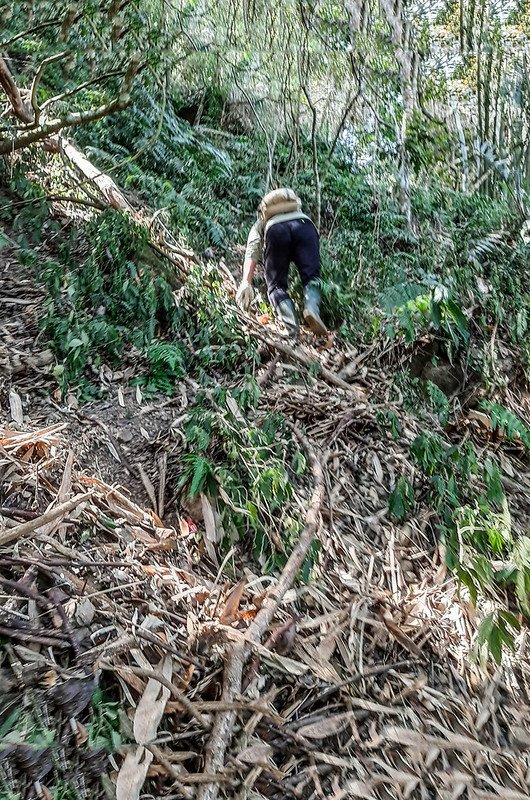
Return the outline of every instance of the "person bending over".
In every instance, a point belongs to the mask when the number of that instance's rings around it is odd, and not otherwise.
[[[320,316],[320,305],[321,301],[319,235],[313,222],[308,215],[302,212],[301,201],[292,189],[284,188],[269,192],[262,200],[258,208],[257,219],[250,231],[247,242],[242,279],[236,295],[237,302],[244,310],[248,309],[253,299],[252,281],[257,263],[263,261],[265,279],[269,298],[277,316],[292,337],[296,338],[300,329],[294,304],[288,293],[288,275],[291,262],[295,264],[299,272],[304,291],[304,303],[303,316],[306,324],[316,335],[325,335],[327,330]]]

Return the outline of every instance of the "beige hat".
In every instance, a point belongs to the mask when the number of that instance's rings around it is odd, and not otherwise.
[[[301,200],[291,188],[280,188],[267,193],[262,200],[259,207],[259,211],[266,223],[272,217],[278,214],[289,213],[296,211],[301,211],[302,207]]]

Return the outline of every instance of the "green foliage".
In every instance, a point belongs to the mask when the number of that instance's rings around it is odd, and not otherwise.
[[[487,599],[496,605],[496,610],[482,622],[477,641],[478,650],[485,643],[492,655],[499,663],[503,646],[513,647],[513,631],[519,628],[517,618],[507,609],[499,605],[498,596],[500,588],[513,585],[520,612],[526,616],[530,610],[530,539],[526,536],[514,538],[507,501],[504,493],[499,466],[491,457],[481,462],[470,442],[448,447],[437,434],[424,433],[414,441],[411,448],[414,458],[428,479],[430,488],[428,500],[438,515],[438,526],[445,544],[447,564],[466,588],[474,605]],[[497,567],[499,560],[507,566],[501,570]]]
[[[432,410],[437,414],[439,421],[442,426],[445,426],[449,420],[450,408],[448,399],[444,392],[435,384],[430,381],[426,381],[426,389]]]
[[[390,409],[387,409],[377,412],[377,421],[380,426],[388,430],[394,440],[398,440],[401,433],[401,424],[398,416],[394,410]]]
[[[146,245],[146,232],[123,214],[110,211],[100,214],[87,224],[83,239],[61,246],[56,259],[50,259],[43,265],[33,262],[37,277],[49,290],[42,327],[54,350],[59,363],[55,371],[62,389],[87,383],[87,373],[97,376],[104,362],[116,367],[126,350],[132,345],[141,351],[146,349],[154,358],[154,369],[160,369],[161,361],[156,350],[149,349],[156,332],[161,329],[170,330],[176,319],[171,287],[163,275],[155,275],[141,263]]]
[[[517,598],[525,617],[530,618],[530,538],[527,536],[521,536],[515,544],[512,556],[515,569],[511,576],[516,588]]]
[[[500,404],[488,401],[484,401],[482,407],[490,416],[493,428],[493,430],[499,430],[499,432],[510,440],[516,442],[521,442],[525,448],[530,449],[530,430],[526,424],[513,412]]]
[[[389,498],[389,512],[394,515],[399,522],[404,520],[414,504],[414,492],[413,487],[409,480],[405,477],[401,476],[396,483],[396,485]]]
[[[175,290],[178,282],[171,266],[156,259],[148,246],[146,229],[133,222],[128,215],[109,210],[95,215],[85,223],[78,222],[70,239],[60,239],[59,244],[44,262],[33,249],[45,230],[54,233],[54,221],[50,219],[48,206],[32,182],[17,171],[11,183],[12,188],[23,193],[30,203],[10,218],[19,243],[19,259],[47,289],[42,326],[43,336],[48,340],[57,358],[54,373],[63,392],[78,390],[83,400],[99,393],[101,369],[106,366],[112,369],[134,359],[141,360],[144,374],[135,380],[148,395],[158,392],[171,394],[181,377],[190,372],[202,375],[216,370],[229,371],[240,364],[242,375],[253,369],[258,360],[256,346],[244,333],[234,305],[226,296],[223,283],[216,269],[197,267],[189,276],[176,301]]]
[[[177,344],[159,341],[155,341],[148,346],[145,354],[149,365],[148,375],[136,380],[143,388],[145,394],[163,393],[169,395],[173,394],[179,378],[186,374],[186,352]]]
[[[42,0],[31,4],[14,0],[2,11],[2,47],[8,54],[7,62],[22,93],[33,91],[31,107],[36,104],[40,110],[39,122],[45,127],[41,132],[35,124],[35,142],[47,138],[46,123],[60,119],[65,127],[83,122],[82,113],[91,120],[114,110],[117,104],[126,105],[134,82],[147,83],[146,77],[164,73],[177,56],[180,37],[176,28],[169,35],[166,10],[157,2],[119,3],[102,4],[95,2],[86,2],[77,7],[67,7],[58,0]],[[8,148],[14,144],[20,131],[20,121],[13,115],[6,115],[0,133],[0,148]]]
[[[273,416],[268,416],[251,424],[244,415],[253,416],[258,397],[255,382],[249,378],[247,384],[235,390],[213,388],[199,394],[184,423],[184,430],[188,452],[182,459],[180,466],[179,487],[192,497],[203,493],[216,500],[227,546],[233,541],[251,539],[254,553],[265,569],[281,566],[289,552],[289,543],[300,532],[300,521],[289,516],[289,501],[292,496],[293,481],[305,474],[306,460],[302,453],[277,435],[283,421]],[[313,551],[306,565],[304,575],[310,570],[317,551]],[[274,542],[275,538],[282,540],[284,552],[278,552]]]
[[[483,645],[487,645],[489,651],[497,663],[501,664],[503,645],[513,650],[515,645],[514,636],[520,629],[520,624],[517,618],[512,614],[505,610],[499,610],[492,613],[483,619],[479,628],[477,639],[477,647],[480,649]]]
[[[469,335],[467,321],[461,310],[450,297],[447,289],[440,285],[433,287],[428,293],[424,293],[424,288],[415,284],[407,286],[392,287],[383,294],[382,302],[386,310],[386,320],[383,316],[387,334],[392,338],[398,335],[404,336],[406,342],[413,343],[421,333],[431,330],[442,333],[446,338],[449,347],[456,349],[467,342]]]
[[[120,703],[111,701],[99,686],[94,693],[91,703],[91,719],[87,726],[88,738],[88,747],[95,749],[103,748],[110,753],[114,753],[119,749],[123,742],[123,738],[120,732]]]

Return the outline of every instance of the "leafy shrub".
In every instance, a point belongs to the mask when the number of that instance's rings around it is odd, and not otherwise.
[[[289,501],[292,496],[293,479],[305,473],[306,463],[303,454],[293,445],[286,446],[284,439],[277,436],[283,420],[270,415],[253,424],[249,423],[244,415],[249,414],[258,401],[259,393],[257,385],[250,377],[246,384],[235,390],[215,388],[199,394],[184,423],[184,430],[188,451],[179,467],[178,486],[192,497],[203,493],[216,500],[227,547],[234,541],[251,539],[255,557],[261,561],[264,569],[278,568],[284,564],[288,554],[290,543],[300,532],[300,519],[289,516]],[[277,549],[281,537],[283,552]]]
[[[519,441],[523,444],[525,448],[530,449],[530,430],[526,424],[513,412],[500,404],[488,401],[484,401],[481,406],[490,416],[494,432],[496,429],[509,439],[515,442]]]

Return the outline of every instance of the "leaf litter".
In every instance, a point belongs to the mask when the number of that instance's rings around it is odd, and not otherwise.
[[[174,461],[183,453],[180,410],[148,406],[139,386],[132,394],[108,378],[107,390],[116,400],[82,415],[71,397],[66,415],[25,408],[23,400],[36,383],[49,390],[50,351],[37,351],[38,325],[35,310],[44,298],[29,285],[24,288],[35,302],[6,321],[6,332],[17,345],[0,362],[1,374],[17,381],[3,404],[10,411],[0,430],[0,572],[3,607],[0,613],[0,732],[0,784],[20,796],[48,797],[58,777],[65,778],[81,798],[198,797],[300,798],[365,798],[369,800],[527,798],[530,779],[530,721],[526,632],[515,655],[506,655],[500,666],[480,665],[470,658],[478,624],[475,611],[446,570],[428,509],[420,506],[411,520],[397,524],[388,511],[389,492],[399,474],[416,475],[406,453],[419,425],[404,412],[377,353],[360,369],[357,351],[303,341],[296,351],[276,338],[268,317],[246,321],[252,334],[276,354],[258,376],[262,410],[283,415],[297,431],[302,428],[321,469],[322,490],[311,521],[322,548],[308,582],[264,577],[242,547],[229,554],[231,572],[221,547],[215,502],[204,493],[196,506],[165,513],[164,489],[172,482],[167,443]],[[367,397],[376,389],[401,431],[396,439],[384,434]],[[311,512],[311,485],[301,476],[290,505],[293,516]],[[507,487],[515,528],[525,531],[528,509],[515,484]],[[301,365],[313,374],[310,404],[305,383],[284,379]],[[471,413],[465,422],[470,436],[484,437],[485,420]],[[502,458],[505,474],[519,475],[519,465],[507,452]],[[150,466],[144,459],[151,450],[157,455]],[[234,417],[243,422],[239,408],[232,404]],[[263,633],[256,620],[269,619]],[[237,663],[243,680],[233,680]],[[6,271],[17,283],[16,269]]]
[[[197,797],[209,786],[230,798],[244,787],[258,798],[301,797],[324,796],[390,798],[527,796],[530,734],[524,662],[514,657],[499,668],[482,669],[469,658],[476,627],[474,615],[451,579],[433,581],[436,548],[420,518],[398,526],[385,513],[390,470],[401,456],[399,445],[377,434],[372,410],[361,401],[345,421],[342,398],[320,389],[309,413],[302,392],[268,389],[262,401],[303,422],[313,441],[332,441],[336,455],[326,463],[327,494],[319,511],[322,554],[309,584],[296,584],[289,589],[264,644],[254,644],[246,635],[267,596],[256,590],[255,565],[241,557],[239,580],[220,582],[214,508],[205,496],[203,520],[194,533],[183,516],[170,526],[134,500],[127,491],[79,468],[64,424],[18,430],[6,424],[0,431],[0,467],[3,473],[2,520],[0,570],[6,602],[0,616],[3,644],[1,676],[18,705],[22,696],[38,700],[56,732],[64,761],[80,764],[74,784],[82,797],[87,776],[98,770],[108,773],[120,800],[143,795]],[[43,798],[50,775],[46,743],[35,744],[31,770],[24,766],[24,744],[12,743],[0,755],[0,771],[13,785],[38,786]],[[221,694],[226,655],[238,642],[249,648],[248,680],[227,704]],[[204,772],[204,757],[217,715],[234,714],[234,729],[227,732],[225,767],[215,775]],[[116,704],[122,719],[112,749],[93,734],[99,704],[89,698],[103,690]],[[216,550],[216,559],[200,554],[201,533]],[[64,689],[62,698],[45,686],[51,683]]]

